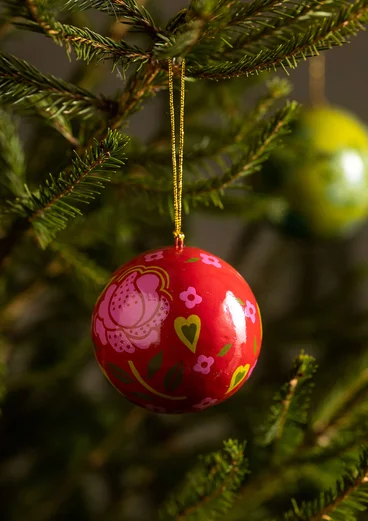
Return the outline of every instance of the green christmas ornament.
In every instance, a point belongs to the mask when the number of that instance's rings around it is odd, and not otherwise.
[[[284,142],[284,147],[274,155],[265,170],[265,178],[273,170],[270,189],[279,194],[278,204],[271,205],[271,219],[284,227],[287,231],[300,235],[310,235],[328,238],[350,235],[368,217],[368,130],[357,118],[344,110],[326,105],[303,109],[290,135]]]

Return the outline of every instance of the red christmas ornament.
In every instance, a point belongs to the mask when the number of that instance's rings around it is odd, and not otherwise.
[[[166,247],[161,249],[144,253],[118,269],[113,275],[95,305],[92,320],[92,335],[96,350],[96,358],[104,374],[116,389],[132,402],[152,411],[166,413],[195,412],[224,401],[237,391],[250,376],[257,362],[261,346],[262,334],[261,316],[255,297],[246,282],[237,271],[224,261],[200,249],[189,247],[180,248]]]

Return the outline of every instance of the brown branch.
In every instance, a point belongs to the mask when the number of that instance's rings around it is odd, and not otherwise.
[[[364,369],[355,381],[353,386],[347,389],[339,406],[328,422],[317,421],[313,427],[313,436],[308,441],[308,446],[315,443],[320,446],[326,447],[338,429],[344,425],[348,420],[345,415],[347,413],[353,410],[358,405],[364,401],[368,392],[367,383],[368,385],[368,369]]]
[[[139,72],[135,77],[132,83],[128,84],[119,103],[120,109],[116,118],[112,125],[113,129],[118,128],[124,119],[125,119],[138,109],[139,105],[145,96],[150,93],[156,91],[162,87],[153,85],[153,82],[160,71],[160,67],[156,64],[148,64],[145,68],[143,77],[140,77]]]
[[[58,200],[74,191],[75,187],[83,181],[97,166],[101,165],[104,161],[110,157],[110,152],[109,151],[102,153],[101,157],[95,160],[76,181],[62,192],[58,194],[52,199],[42,208],[36,210],[29,218],[29,222],[32,223],[40,215],[44,213],[58,201]]]
[[[55,87],[49,86],[46,91],[51,94],[62,94],[69,97],[72,100],[79,101],[90,102],[91,105],[104,112],[111,112],[115,103],[110,100],[102,98],[98,98],[91,95],[91,98],[87,98],[86,96],[66,90],[61,90]],[[19,78],[19,74],[2,73],[0,78],[8,78],[18,80]],[[24,76],[21,76],[21,81],[23,85],[27,85],[35,88],[35,83],[27,80]],[[42,90],[39,86],[40,92]],[[36,93],[31,95],[37,95]]]
[[[326,34],[322,36],[317,34],[313,40],[303,45],[300,45],[287,54],[256,65],[245,70],[222,74],[207,72],[193,74],[192,77],[212,80],[229,79],[242,76],[247,76],[274,69],[278,66],[281,66],[286,71],[284,64],[284,62],[288,62],[291,67],[292,64],[296,65],[296,56],[301,55],[304,59],[310,55],[315,56],[320,54],[315,45],[328,45],[329,40],[331,40],[331,36],[336,39],[337,38],[336,34],[342,29],[347,27],[352,23],[359,23],[360,18],[367,15],[368,10],[368,6],[364,6],[355,13],[355,17],[351,20],[343,20]]]
[[[148,34],[154,39],[156,39],[158,34],[162,30],[156,26],[151,24],[147,18],[144,17],[140,19],[140,23],[145,29]],[[124,0],[110,0],[113,6],[115,4],[118,6],[122,6],[128,11],[130,11],[132,16],[136,16],[137,14],[135,10],[129,8]],[[139,4],[143,7],[147,0],[141,0]],[[127,16],[121,15],[123,19],[129,19]],[[128,23],[124,25],[129,25]]]
[[[324,520],[328,521],[333,519],[328,514],[332,512],[344,501],[361,485],[368,482],[368,471],[365,471],[364,475],[359,477],[354,480],[350,487],[347,488],[342,495],[337,497],[319,513],[311,517],[308,521],[319,521]]]
[[[258,44],[269,36],[273,34],[274,31],[285,27],[285,18],[280,18],[278,19],[271,19],[270,22],[274,22],[274,26],[266,25],[257,34],[251,33],[237,39],[233,45],[233,49],[237,49],[241,46]],[[312,13],[321,9],[323,5],[329,2],[329,0],[315,0],[310,4],[304,4],[298,13],[293,13],[293,16],[289,18],[290,22],[287,26],[297,24],[302,18],[307,16]],[[277,6],[278,2],[271,7]]]
[[[191,506],[187,508],[180,514],[176,516],[175,521],[182,521],[195,512],[201,509],[205,505],[211,501],[214,500],[226,491],[228,486],[228,483],[231,482],[233,476],[236,475],[239,470],[239,461],[233,459],[231,470],[221,485],[217,489],[207,496],[202,497],[196,504]],[[213,475],[217,471],[215,466],[209,473]]]
[[[275,136],[282,128],[286,124],[284,120],[280,120],[277,124],[269,136],[255,152],[247,162],[247,164],[236,173],[229,178],[228,179],[223,177],[215,180],[217,181],[214,185],[200,189],[192,189],[186,192],[185,191],[185,195],[196,196],[204,194],[208,194],[215,191],[220,191],[225,189],[232,184],[237,180],[242,177],[252,168],[252,164],[260,158],[269,144]]]

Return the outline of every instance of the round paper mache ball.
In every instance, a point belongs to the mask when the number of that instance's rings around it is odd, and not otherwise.
[[[224,261],[200,249],[185,246],[182,250],[170,246],[141,254],[115,271],[96,303],[92,318],[92,335],[97,360],[102,371],[112,385],[129,400],[137,405],[158,413],[176,413],[195,412],[220,403],[234,394],[252,374],[260,352],[262,337],[261,315],[256,300],[248,284],[236,270]]]
[[[284,146],[274,154],[272,166],[279,183],[279,194],[284,198],[285,210],[280,216],[279,223],[285,230],[304,236],[331,238],[350,236],[368,216],[368,132],[366,127],[353,115],[346,111],[326,105],[304,109],[296,122],[292,132],[285,140]]]

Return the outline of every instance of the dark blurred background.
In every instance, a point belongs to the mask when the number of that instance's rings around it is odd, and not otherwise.
[[[81,366],[76,386],[81,402],[67,396],[72,392],[62,373],[60,383],[36,382],[27,414],[34,414],[29,443],[17,453],[27,436],[28,416],[16,415],[10,423],[14,437],[8,445],[13,455],[2,468],[10,503],[18,502],[14,490],[20,480],[24,495],[18,516],[25,514],[25,506],[39,504],[37,511],[29,510],[27,521],[101,520],[150,521],[160,499],[164,497],[199,453],[218,448],[224,438],[232,435],[244,439],[260,413],[252,404],[254,395],[269,402],[273,393],[284,380],[293,356],[303,348],[318,359],[321,369],[317,382],[318,393],[315,400],[322,403],[325,391],[338,378],[330,363],[332,355],[337,368],[344,366],[346,357],[358,356],[367,337],[368,289],[367,276],[356,276],[366,268],[368,254],[368,223],[351,238],[334,241],[300,240],[288,237],[269,225],[251,226],[237,218],[225,217],[219,209],[210,214],[193,211],[187,223],[191,242],[235,264],[247,280],[257,296],[265,323],[265,339],[258,370],[237,397],[203,414],[183,418],[150,415],[127,404],[105,381],[91,355]],[[347,109],[368,124],[368,69],[367,65],[368,35],[362,31],[350,44],[328,51],[326,65],[326,94],[330,103]],[[77,63],[68,60],[65,51],[41,35],[17,31],[7,37],[3,49],[29,62],[44,72],[69,79]],[[166,93],[146,103],[143,110],[134,115],[125,132],[145,140],[154,134],[163,118],[169,118]],[[308,103],[308,65],[303,63],[289,75],[294,88],[291,98]],[[155,0],[148,5],[154,16],[164,21],[189,3],[184,0]],[[110,94],[123,87],[123,78],[117,73],[107,71],[99,92]],[[16,377],[27,367],[27,349],[23,355],[21,349],[12,355],[11,370]],[[15,385],[15,398],[7,404],[8,409],[25,398],[26,388]],[[52,297],[42,296],[36,300],[41,316],[52,303]],[[29,140],[33,126],[22,119],[21,133],[25,141]],[[38,482],[28,484],[36,459],[40,468]],[[43,442],[54,459],[43,461],[38,451]],[[96,16],[94,20],[96,31],[105,25],[107,18]],[[67,461],[63,443],[73,445],[73,456]],[[51,427],[54,421],[58,425],[63,421],[65,431],[54,433]],[[47,410],[47,395],[56,396],[60,392],[60,404],[51,400]],[[112,410],[103,416],[104,400]],[[16,512],[10,521],[18,521],[17,508],[7,510]],[[19,328],[27,328],[27,316]],[[228,520],[248,518],[235,515]],[[86,412],[86,419],[79,415],[80,411]],[[134,41],[135,36],[128,34],[129,41]]]

